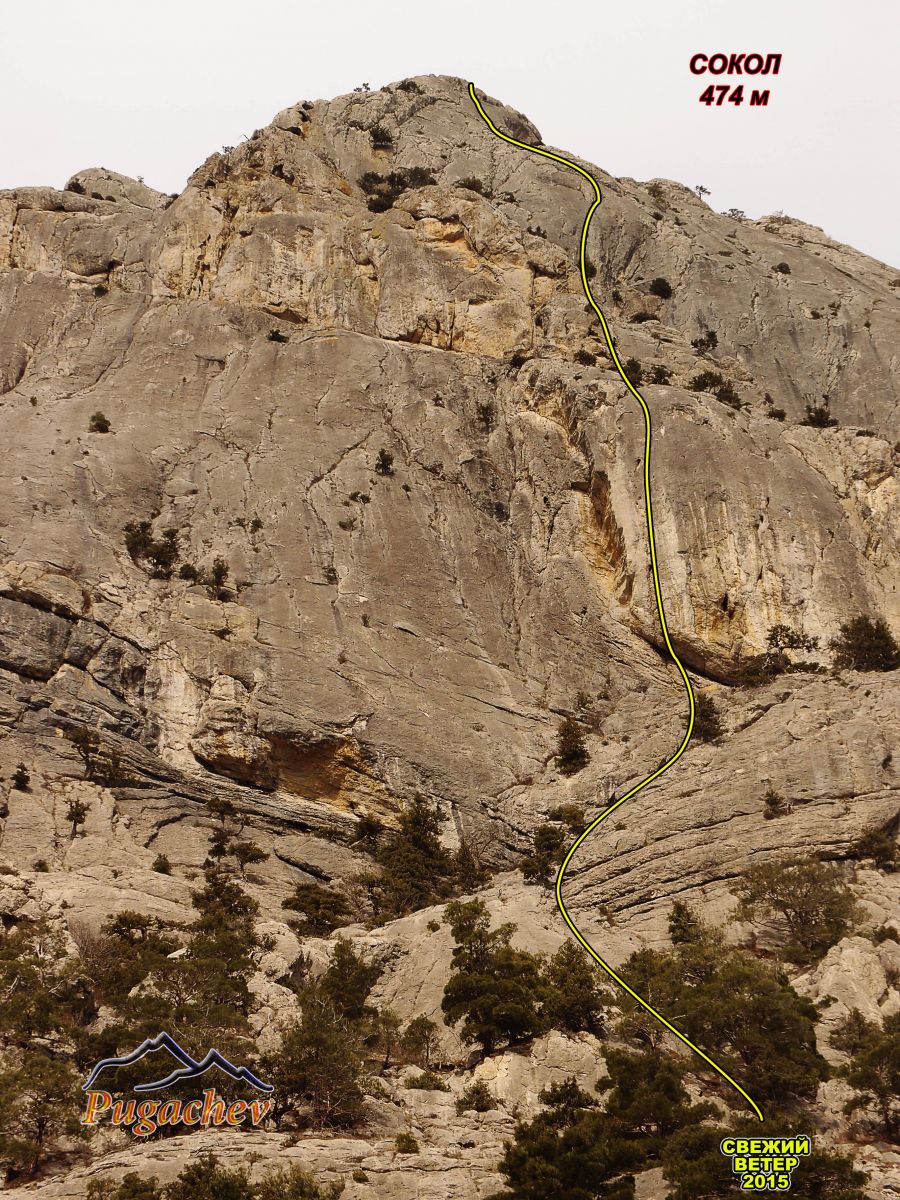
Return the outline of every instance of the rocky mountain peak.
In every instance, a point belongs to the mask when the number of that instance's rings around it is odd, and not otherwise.
[[[24,187],[0,193],[0,415],[14,452],[0,466],[0,725],[2,920],[12,930],[44,917],[83,945],[119,912],[135,910],[184,931],[197,883],[225,829],[264,853],[231,871],[259,906],[260,943],[246,1016],[261,1053],[278,1022],[295,1013],[298,962],[323,970],[336,939],[295,932],[282,906],[302,883],[346,893],[343,933],[380,967],[372,1003],[439,1021],[442,1062],[462,1068],[469,1052],[440,1014],[453,943],[437,902],[375,925],[360,884],[378,865],[359,819],[394,830],[417,795],[438,806],[442,846],[474,855],[491,919],[516,922],[518,948],[554,953],[564,930],[548,892],[515,868],[561,803],[595,814],[674,751],[686,725],[681,682],[660,642],[643,510],[643,422],[608,354],[577,274],[577,245],[588,197],[573,173],[499,141],[478,117],[462,80],[428,75],[327,101],[299,101],[241,143],[210,155],[174,197],[100,167],[77,172],[62,190]],[[900,631],[895,352],[900,315],[897,273],[793,218],[719,214],[678,182],[616,179],[589,164],[605,195],[588,243],[592,289],[654,417],[652,470],[659,565],[672,640],[719,722],[635,807],[624,806],[570,873],[570,905],[616,965],[641,946],[668,947],[667,912],[679,898],[720,924],[735,914],[735,886],[751,865],[801,853],[841,863],[865,912],[857,933],[801,985],[817,1000],[845,1004],[832,984],[841,962],[866,962],[868,1017],[897,1009],[894,940],[865,938],[898,916],[895,876],[857,864],[867,834],[894,838],[898,822],[896,672],[848,670],[831,645],[845,623],[863,615]],[[593,1087],[600,1049],[594,1034],[552,1031],[477,1068],[506,1108],[480,1114],[455,1118],[454,1100],[393,1084],[368,1113],[382,1140],[408,1116],[427,1143],[429,1177],[357,1137],[300,1141],[296,1160],[349,1171],[372,1154],[387,1197],[487,1195],[515,1104],[536,1112],[540,1089],[572,1072]],[[578,722],[588,752],[583,770],[560,770],[557,732],[565,717]],[[522,113],[486,98],[496,125],[534,146],[542,136]],[[26,1188],[49,1198],[82,1195],[86,1174]],[[159,1159],[170,1179],[193,1151],[168,1139]],[[254,1132],[249,1140],[270,1155],[282,1134]],[[237,1162],[237,1135],[220,1134],[215,1145]],[[115,1169],[134,1164],[131,1146],[116,1150]],[[836,1129],[840,1104],[821,1101]]]

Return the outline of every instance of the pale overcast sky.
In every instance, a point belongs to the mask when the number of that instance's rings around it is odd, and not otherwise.
[[[529,115],[549,142],[580,155],[614,174],[643,179],[659,176],[708,187],[713,208],[739,207],[753,217],[778,210],[823,227],[828,234],[900,267],[898,220],[898,63],[900,7],[894,0],[665,0],[517,3],[350,0],[248,3],[242,0],[30,0],[4,6],[0,52],[0,187],[47,184],[59,187],[78,169],[101,165],[136,177],[165,192],[181,190],[188,174],[212,151],[236,142],[296,99],[332,97],[366,81],[374,88],[409,75],[436,73],[459,75]],[[783,53],[781,74],[742,81],[771,91],[769,108],[705,108],[697,98],[710,79],[691,76],[688,58],[699,51]]]

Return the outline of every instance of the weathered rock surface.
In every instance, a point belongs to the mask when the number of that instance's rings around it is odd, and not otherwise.
[[[876,945],[862,937],[854,936],[843,940],[829,950],[825,957],[812,972],[795,980],[793,985],[798,992],[814,1000],[820,1006],[821,1016],[817,1031],[820,1052],[833,1062],[844,1062],[847,1058],[829,1046],[829,1038],[853,1010],[860,1012],[867,1021],[881,1023],[883,1018],[900,1010],[900,992],[896,986],[900,976],[900,943],[890,938]]]
[[[574,266],[586,195],[574,174],[501,143],[480,122],[459,79],[420,78],[417,90],[392,88],[287,109],[241,146],[208,159],[175,198],[103,169],[81,170],[63,191],[30,187],[0,194],[0,420],[14,452],[0,462],[0,858],[20,873],[0,878],[0,908],[6,925],[43,912],[95,926],[124,907],[181,920],[210,842],[209,797],[232,798],[269,859],[249,873],[275,946],[253,982],[261,1039],[292,1009],[279,981],[298,952],[280,905],[298,881],[348,880],[371,864],[353,839],[360,813],[391,817],[417,791],[443,802],[448,846],[469,838],[496,868],[509,868],[551,806],[575,799],[592,813],[671,754],[683,734],[686,706],[678,677],[660,654],[642,502],[642,422],[603,349]],[[670,371],[669,383],[644,386],[654,421],[652,473],[656,538],[669,624],[677,649],[717,701],[728,733],[718,745],[693,744],[676,769],[605,823],[574,861],[567,887],[572,912],[616,964],[641,944],[663,944],[668,905],[682,896],[724,922],[735,906],[729,888],[749,864],[798,850],[842,860],[869,914],[862,935],[900,914],[895,878],[854,867],[848,858],[862,833],[899,825],[897,676],[805,671],[751,689],[728,686],[780,621],[821,641],[812,658],[829,668],[829,640],[847,617],[869,612],[899,628],[896,350],[900,320],[897,273],[789,217],[749,222],[716,214],[678,183],[617,180],[592,167],[605,193],[590,239],[594,291],[612,323],[620,356]],[[306,1140],[288,1149],[277,1135],[215,1136],[224,1156],[258,1150],[340,1174],[361,1163],[373,1182],[344,1195],[479,1197],[496,1190],[498,1149],[512,1127],[508,1110],[457,1119],[449,1097],[398,1089],[381,1118],[416,1120],[424,1153],[408,1159],[373,1139]],[[438,1016],[451,939],[428,909],[378,930],[349,932],[384,968],[373,998],[400,1013]],[[874,1017],[897,1004],[892,950],[858,936],[841,943],[800,987],[829,1002],[821,1034],[856,1002]],[[601,1069],[592,1046],[550,1038],[525,1057],[507,1055],[478,1067],[506,1106],[528,1106],[548,1080]],[[548,893],[501,873],[484,894],[496,918],[517,921],[520,945],[552,953],[564,937]],[[176,530],[179,559],[172,579],[155,578],[126,551],[124,525]],[[554,769],[556,724],[579,706],[590,715],[589,767],[567,780]],[[93,727],[122,766],[115,786],[90,783],[66,729]],[[173,1175],[196,1146],[174,1141],[113,1153],[107,1164]],[[361,178],[427,170],[383,212],[369,211]],[[688,385],[704,369],[732,380],[745,405],[739,412]],[[497,123],[527,141],[540,135],[520,114],[490,102]],[[797,423],[826,394],[838,427],[820,430]],[[32,1188],[49,1197],[83,1195],[84,1174]],[[763,821],[764,793],[772,786],[794,805],[784,817]],[[77,834],[65,817],[73,797],[91,805]],[[203,583],[218,557],[229,565],[224,589]],[[448,1030],[441,1053],[458,1063],[466,1051]],[[18,761],[31,773],[28,792],[8,786]],[[391,148],[372,147],[376,123],[391,131]],[[690,343],[710,330],[718,340],[703,356]],[[671,282],[669,300],[649,294],[656,276]],[[647,1173],[640,1195],[658,1194],[658,1173]],[[110,432],[91,432],[92,414],[106,414]],[[172,862],[172,876],[151,869],[160,852]],[[305,944],[324,963],[329,943]]]
[[[524,1118],[537,1110],[537,1093],[571,1075],[586,1089],[604,1074],[597,1041],[586,1034],[573,1039],[554,1032],[536,1041],[529,1055],[508,1052],[482,1065],[478,1073],[498,1100],[498,1108],[481,1114],[470,1110],[458,1116],[455,1103],[472,1076],[447,1076],[450,1092],[406,1088],[406,1073],[396,1071],[382,1081],[385,1099],[369,1101],[369,1124],[361,1137],[305,1137],[296,1146],[284,1135],[252,1131],[234,1133],[206,1130],[199,1137],[166,1139],[135,1147],[123,1133],[98,1164],[21,1190],[51,1200],[84,1196],[88,1181],[99,1176],[117,1178],[135,1168],[166,1183],[177,1175],[189,1157],[211,1149],[225,1165],[245,1165],[251,1155],[259,1155],[259,1176],[276,1161],[283,1166],[296,1162],[323,1180],[344,1179],[345,1195],[363,1200],[386,1197],[390,1200],[468,1200],[494,1194],[501,1182],[495,1170],[505,1140],[513,1135],[514,1111]],[[418,1154],[397,1154],[394,1138],[401,1131],[411,1132],[420,1145]],[[352,1179],[352,1171],[361,1169],[368,1178],[365,1184]]]

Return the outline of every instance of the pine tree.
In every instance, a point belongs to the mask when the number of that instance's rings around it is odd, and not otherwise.
[[[550,960],[545,972],[546,996],[543,1011],[544,1018],[549,1027],[573,1032],[586,1031],[599,1035],[603,1031],[602,1008],[611,1002],[612,996],[601,986],[598,969],[583,949],[573,941],[566,941]]]
[[[360,1023],[366,1021],[374,1015],[375,1010],[366,1003],[366,999],[380,973],[377,965],[367,963],[355,950],[348,939],[338,937],[329,966],[318,981],[317,991],[323,1001],[330,1004],[336,1013],[350,1022]]]
[[[866,1109],[877,1113],[876,1123],[879,1131],[889,1140],[895,1143],[900,1142],[900,1014],[895,1013],[885,1018],[883,1028],[867,1022],[861,1032],[848,1067],[841,1073],[857,1094],[846,1104],[845,1111],[851,1113]]]
[[[12,1069],[5,1069],[0,1084],[0,1129],[0,1159],[13,1174],[22,1172],[29,1178],[35,1175],[48,1148],[58,1136],[83,1137],[85,1132],[80,1120],[83,1095],[78,1075],[70,1064],[54,1059],[42,1050],[28,1049],[21,1053]]]
[[[38,1037],[45,1037],[66,1023],[65,1007],[61,998],[67,991],[64,940],[43,916],[34,922],[23,921],[0,938],[0,1046],[24,1046]]]
[[[695,940],[676,944],[671,951],[639,950],[620,968],[624,979],[641,995],[651,994],[657,1010],[678,1015],[678,1027],[736,1078],[753,1078],[753,1095],[767,1111],[792,1112],[813,1099],[820,1081],[827,1076],[827,1065],[817,1051],[815,1036],[816,1012],[813,1005],[792,991],[784,975],[746,952],[726,946],[718,932],[706,926]],[[640,1045],[661,1048],[665,1042],[657,1024],[626,996],[621,1001],[623,1012],[622,1035]],[[705,1074],[699,1062],[691,1064],[691,1072],[699,1072],[714,1089],[720,1085],[716,1077]]]
[[[634,1177],[626,1173],[641,1162],[642,1150],[622,1135],[615,1122],[597,1109],[597,1102],[577,1087],[571,1078],[542,1092],[539,1098],[546,1108],[533,1121],[516,1125],[513,1141],[507,1143],[499,1168],[509,1189],[493,1200],[613,1200],[632,1200],[634,1193]]]
[[[382,920],[397,917],[428,906],[452,894],[455,871],[452,857],[440,841],[441,820],[437,808],[419,795],[400,816],[397,830],[386,832],[376,853],[376,860],[382,869],[381,875],[372,881],[373,899],[377,914]]]
[[[71,831],[70,836],[73,840],[76,836],[79,828],[83,824],[90,809],[90,804],[77,798],[73,798],[68,803],[66,816],[67,820],[71,822]]]
[[[400,1040],[401,1049],[406,1056],[418,1065],[426,1069],[430,1068],[439,1039],[438,1026],[434,1021],[421,1014],[411,1020],[402,1034]]]
[[[266,861],[270,856],[254,843],[247,841],[236,841],[231,847],[230,853],[238,863],[242,879],[246,874],[246,868],[251,865],[255,865]]]
[[[689,1125],[677,1131],[667,1142],[662,1153],[664,1179],[674,1188],[669,1193],[669,1200],[695,1200],[699,1197],[707,1198],[732,1197],[735,1192],[735,1179],[730,1160],[721,1153],[720,1144],[725,1132],[722,1128],[716,1128],[706,1125]]]
[[[451,976],[443,991],[442,1010],[451,1023],[463,1021],[461,1033],[465,1041],[478,1043],[487,1055],[499,1044],[516,1044],[538,1034],[545,1028],[540,1006],[545,992],[541,961],[537,956],[513,949],[510,941],[516,927],[508,924],[491,931],[488,911],[480,900],[454,901],[447,906],[444,921],[449,925],[457,943],[452,956]]]
[[[301,1018],[284,1029],[280,1049],[263,1057],[261,1068],[267,1080],[274,1084],[273,1111],[278,1128],[289,1113],[302,1126],[323,1129],[349,1128],[360,1121],[363,1111],[363,1096],[359,1083],[363,1062],[360,1039],[352,1024],[340,1016],[323,996],[313,991],[304,995],[301,1005]]]
[[[537,827],[533,836],[533,851],[522,860],[520,866],[526,881],[538,883],[548,886],[557,873],[557,868],[564,858],[568,838],[565,831],[559,824],[546,823]]]
[[[376,1049],[381,1058],[380,1072],[383,1074],[389,1067],[399,1043],[399,1035],[401,1023],[399,1018],[393,1010],[386,1008],[377,1011],[371,1020],[368,1034],[365,1040],[365,1044]]]
[[[854,898],[836,866],[813,859],[794,858],[778,862],[764,863],[750,869],[736,889],[741,901],[739,912],[742,917],[751,920],[759,917],[777,920],[784,938],[784,952],[792,962],[809,963],[819,958],[849,931],[858,911]]]
[[[568,717],[560,723],[557,734],[557,744],[556,765],[561,774],[568,776],[577,773],[588,763],[590,756],[585,744],[584,736],[580,725],[573,717]]]
[[[653,1138],[654,1148],[677,1130],[697,1123],[716,1112],[715,1108],[708,1104],[693,1105],[683,1082],[684,1068],[678,1061],[652,1053],[643,1052],[635,1054],[625,1050],[609,1049],[605,1055],[609,1076],[597,1090],[609,1091],[606,1110],[630,1136],[641,1135]]]
[[[296,885],[293,894],[283,902],[282,907],[302,914],[302,918],[292,922],[292,926],[302,935],[313,936],[324,936],[343,924],[347,924],[350,914],[348,903],[343,896],[316,883],[302,883]]]
[[[668,922],[668,930],[671,941],[675,944],[695,942],[701,938],[704,928],[703,923],[691,907],[685,901],[675,900],[670,911]]]
[[[900,668],[900,647],[883,618],[874,619],[862,616],[853,619],[841,625],[839,636],[831,642],[831,647],[834,652],[836,667],[858,671],[892,671]]]

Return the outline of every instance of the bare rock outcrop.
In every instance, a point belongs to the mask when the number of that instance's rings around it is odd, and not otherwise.
[[[473,843],[496,874],[483,894],[495,919],[516,921],[518,945],[552,953],[564,936],[549,893],[509,872],[552,806],[575,800],[592,816],[674,751],[687,717],[682,685],[661,647],[650,576],[642,491],[643,424],[607,354],[575,268],[586,194],[572,173],[497,141],[479,120],[460,80],[425,76],[402,86],[291,106],[242,144],[209,157],[174,198],[102,168],[79,171],[62,190],[24,187],[0,194],[0,413],[11,453],[0,462],[0,860],[0,916],[8,928],[43,913],[95,927],[124,908],[183,922],[211,840],[210,800],[230,799],[267,859],[247,874],[272,946],[252,982],[255,1033],[264,1044],[296,1003],[283,981],[302,948],[324,965],[334,940],[296,939],[281,907],[297,882],[346,883],[372,866],[355,833],[363,814],[389,823],[417,792],[441,802],[448,848]],[[788,217],[748,221],[716,213],[679,183],[618,180],[592,166],[605,195],[588,244],[595,294],[612,322],[620,358],[639,362],[654,423],[652,470],[655,528],[667,618],[676,647],[725,724],[717,743],[694,742],[674,771],[606,821],[573,862],[566,893],[574,915],[616,964],[641,945],[663,945],[671,900],[685,897],[721,923],[734,913],[733,883],[753,863],[801,852],[840,860],[867,913],[861,928],[796,985],[823,1002],[822,1039],[851,1006],[881,1016],[897,1007],[895,943],[865,937],[900,915],[895,878],[858,864],[861,836],[899,828],[897,673],[835,672],[829,642],[851,616],[882,616],[898,632],[897,341],[900,311],[896,272]],[[454,1097],[394,1087],[365,1138],[285,1140],[272,1133],[205,1138],[229,1162],[253,1150],[333,1176],[364,1169],[370,1184],[349,1183],[345,1196],[481,1198],[497,1190],[496,1162],[514,1120],[561,1071],[592,1081],[603,1067],[591,1041],[550,1035],[524,1056],[504,1054],[477,1067],[502,1103],[497,1112],[456,1116]],[[437,908],[347,935],[382,967],[372,1002],[437,1018],[452,945]],[[778,623],[819,641],[805,668],[747,688],[745,671]],[[198,1143],[177,1139],[110,1152],[101,1169],[175,1175]],[[571,713],[583,720],[591,762],[571,778],[555,767],[557,724]],[[23,1190],[59,1200],[81,1195],[97,1165]],[[520,113],[488,100],[497,125],[536,145],[541,135]],[[71,735],[94,730],[108,769],[91,772]],[[409,1119],[423,1144],[416,1157],[393,1153],[394,1126]],[[764,795],[775,787],[793,808],[765,821]],[[454,1030],[442,1032],[447,1064],[467,1056]],[[800,423],[826,396],[831,428]],[[661,1195],[659,1172],[647,1172],[638,1195]],[[74,799],[88,806],[78,829],[66,816]],[[11,786],[20,761],[31,782]]]

